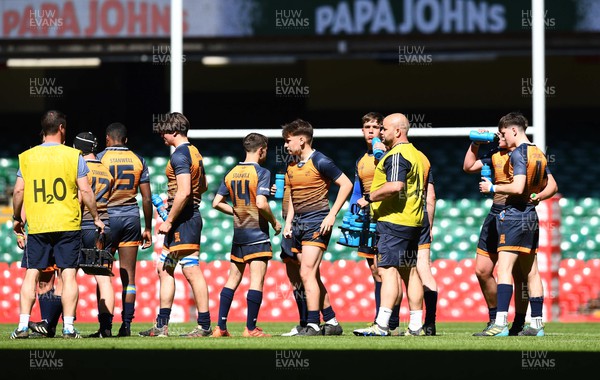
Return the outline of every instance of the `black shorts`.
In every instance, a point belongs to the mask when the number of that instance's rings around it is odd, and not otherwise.
[[[429,220],[426,216],[423,221],[423,226],[421,229],[420,233],[418,249],[420,250],[423,249],[429,249],[431,245],[432,240],[431,235],[431,227],[429,221]],[[424,215],[427,216],[427,214]]]
[[[479,237],[476,253],[483,256],[489,256],[491,254],[496,255],[498,252],[498,232],[496,224],[496,218],[502,209],[503,205],[492,205],[492,206],[482,225]]]
[[[292,251],[293,245],[293,238],[288,238],[282,237],[281,240],[281,251],[280,256],[281,260],[285,263],[291,261],[296,263],[300,263],[297,257],[297,253]]]
[[[499,237],[498,242],[498,252],[503,251],[512,252],[520,254],[533,254],[537,253],[539,241],[539,219],[534,207],[525,207],[521,209],[514,207],[508,207],[496,216],[496,225]]]
[[[395,225],[389,228],[391,224],[386,222],[382,229],[381,223],[378,223],[378,227],[379,239],[377,245],[378,251],[377,262],[378,267],[414,267],[417,263],[417,258],[419,238],[422,227],[412,227]]]
[[[199,251],[200,249],[201,233],[203,225],[201,214],[195,214],[191,218],[180,222],[175,221],[171,229],[164,239],[164,247],[168,248],[169,252],[172,252],[186,250],[190,250]]]
[[[73,231],[52,232],[36,234],[29,234],[27,240],[21,264],[22,268],[43,270],[54,264],[61,269],[78,268],[79,258],[81,247],[81,230]]]
[[[142,242],[141,225],[139,216],[110,216],[111,235],[111,239],[117,247],[140,246]]]

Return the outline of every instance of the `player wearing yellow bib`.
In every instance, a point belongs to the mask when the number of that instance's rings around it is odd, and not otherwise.
[[[82,338],[73,325],[75,317],[78,295],[78,288],[76,275],[81,242],[81,209],[78,197],[79,189],[84,204],[89,210],[93,218],[95,226],[103,232],[104,224],[99,217],[93,192],[88,182],[87,175],[88,169],[80,151],[64,145],[66,130],[66,120],[63,113],[56,111],[48,111],[42,118],[41,124],[45,142],[28,150],[19,155],[19,168],[13,194],[13,208],[14,230],[17,235],[24,235],[24,229],[21,213],[24,206],[28,225],[28,239],[21,264],[26,270],[20,293],[20,315],[18,327],[11,335],[11,339],[29,338],[28,324],[35,297],[36,284],[42,270],[46,269],[53,258],[57,267],[61,269],[61,276],[63,283],[62,299],[63,313],[63,338]]]
[[[382,281],[381,294],[381,304],[374,324],[368,328],[354,330],[354,335],[365,336],[389,336],[389,321],[394,305],[403,299],[399,279],[403,280],[407,289],[411,286],[422,291],[422,285],[416,269],[418,245],[424,217],[424,166],[421,154],[408,140],[409,121],[403,114],[395,113],[384,118],[380,135],[387,148],[387,152],[377,165],[369,194],[364,194],[365,201],[371,202],[374,218],[377,222],[377,232],[379,233],[377,263]],[[422,296],[420,305],[416,305],[414,300],[409,299],[410,309],[415,310],[421,309],[421,314],[411,313],[411,319],[408,328],[409,332],[422,329]]]

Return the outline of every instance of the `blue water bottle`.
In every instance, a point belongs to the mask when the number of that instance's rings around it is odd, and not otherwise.
[[[498,135],[492,132],[480,132],[475,130],[470,132],[469,137],[472,142],[491,142],[498,141],[499,139]]]
[[[380,143],[381,141],[378,137],[374,137],[372,140],[373,153],[374,157],[378,160],[382,158],[385,152],[383,150],[375,148],[375,144]]]
[[[168,213],[165,207],[163,199],[157,194],[153,194],[152,197],[152,202],[157,209],[157,211],[160,216],[163,220],[164,221],[168,218]]]
[[[282,199],[284,194],[285,180],[285,174],[283,173],[277,173],[275,183],[276,187],[275,198],[278,199]]]
[[[484,163],[481,169],[481,177],[486,178],[491,182],[493,183],[492,176],[491,167],[490,169],[489,165]]]

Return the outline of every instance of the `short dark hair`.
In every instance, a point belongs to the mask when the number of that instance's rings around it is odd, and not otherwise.
[[[307,137],[308,143],[311,144],[313,136],[313,129],[312,125],[308,122],[301,119],[297,119],[289,123],[283,125],[282,135],[284,139],[290,136],[295,136],[302,135]]]
[[[268,138],[261,134],[255,133],[251,133],[244,137],[243,141],[243,145],[246,152],[251,153],[256,152],[260,148],[266,148],[268,144]]]
[[[384,116],[380,113],[376,112],[369,112],[363,116],[361,120],[363,125],[367,122],[371,121],[375,121],[380,125],[382,124]]]
[[[187,132],[189,131],[190,127],[190,122],[182,113],[178,112],[173,112],[168,114],[167,121],[168,122],[164,123],[160,130],[161,133],[170,133],[177,132],[183,136],[187,136]]]
[[[106,134],[113,140],[122,144],[125,144],[127,136],[127,128],[123,124],[119,122],[117,122],[110,124],[106,129]]]
[[[510,112],[501,118],[498,125],[499,129],[507,128],[512,125],[514,125],[518,127],[524,131],[528,126],[528,122],[524,115],[519,112]]]
[[[42,133],[44,136],[49,135],[53,135],[57,133],[61,124],[66,128],[66,116],[62,112],[54,110],[49,110],[42,116],[41,121]]]

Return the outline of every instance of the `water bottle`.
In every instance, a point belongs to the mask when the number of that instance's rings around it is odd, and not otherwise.
[[[489,165],[484,163],[481,169],[481,177],[483,177],[487,179],[491,182],[493,183],[492,176],[491,167],[490,169]]]
[[[282,199],[284,194],[285,180],[285,174],[281,173],[277,173],[275,182],[276,188],[275,198],[278,199]]]
[[[471,141],[476,142],[492,142],[496,141],[496,143],[499,139],[498,135],[492,132],[481,132],[474,130],[476,131],[471,131],[469,135]]]
[[[374,157],[378,160],[382,158],[385,152],[383,150],[375,148],[375,144],[380,143],[381,141],[378,137],[374,137],[372,140],[373,153]]]
[[[164,221],[168,218],[168,213],[165,207],[163,199],[157,194],[153,194],[152,197],[152,202],[157,209],[157,211],[160,216],[163,220]]]

